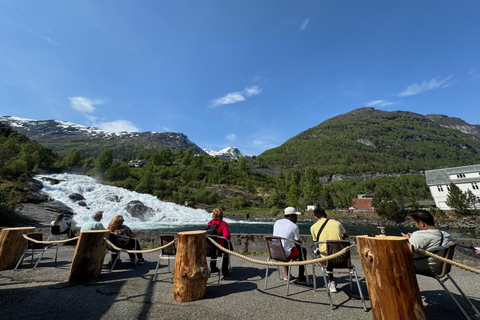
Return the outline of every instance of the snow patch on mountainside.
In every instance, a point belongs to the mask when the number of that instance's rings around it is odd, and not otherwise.
[[[235,147],[227,147],[217,152],[209,149],[203,149],[207,154],[213,157],[217,156],[221,159],[234,160],[247,156]]]

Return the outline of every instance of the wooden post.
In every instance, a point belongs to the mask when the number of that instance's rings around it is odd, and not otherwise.
[[[109,230],[94,230],[81,232],[80,235],[73,258],[70,271],[69,282],[80,283],[85,283],[99,277],[101,273],[106,251],[106,243],[103,238],[108,238],[109,234]]]
[[[32,233],[35,231],[35,227],[21,227],[17,228],[5,228],[1,230],[0,237],[0,270],[13,269],[18,262],[27,246],[27,240],[22,236],[23,234]]]
[[[206,231],[191,231],[189,232],[181,232],[177,234],[177,250],[174,271],[174,300],[181,302],[189,302],[198,300],[204,297],[206,293],[206,285],[210,272],[207,265],[206,256]]]
[[[390,320],[401,319],[426,319],[425,311],[423,306],[413,263],[413,254],[410,249],[408,242],[405,238],[392,236],[378,236],[374,237],[364,236],[357,236],[357,242],[358,250],[364,273],[370,300],[373,318],[375,320],[386,319]]]

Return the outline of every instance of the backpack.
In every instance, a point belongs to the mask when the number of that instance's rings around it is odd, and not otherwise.
[[[212,244],[210,240],[206,239],[206,255],[209,256],[216,256],[217,254],[217,248]],[[213,224],[208,225],[205,230],[206,230],[206,235],[207,237],[211,235],[217,235],[217,230],[219,226],[219,224],[211,223]]]

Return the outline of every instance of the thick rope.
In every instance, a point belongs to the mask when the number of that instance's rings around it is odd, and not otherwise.
[[[428,251],[421,249],[416,249],[415,251],[432,257],[442,261],[458,267],[465,270],[478,274],[480,274],[480,270],[464,265],[454,261],[440,256]]]
[[[149,253],[161,250],[174,244],[177,240],[175,239],[169,243],[163,246],[151,249],[145,250],[128,250],[121,248],[118,247],[108,240],[109,239],[104,238],[107,243],[115,250],[130,253]]]
[[[340,251],[334,254],[327,256],[310,260],[303,261],[283,262],[273,262],[261,260],[253,259],[227,249],[223,247],[210,237],[207,237],[212,243],[215,246],[219,249],[227,253],[253,263],[264,265],[277,266],[295,266],[311,264],[323,262],[332,259],[336,258],[344,254],[348,251],[356,245],[354,244],[344,248]]]
[[[39,240],[28,237],[26,234],[22,234],[23,237],[29,241],[40,244],[59,244],[69,242],[75,240],[76,240],[80,237],[76,237],[64,240],[46,241]]]

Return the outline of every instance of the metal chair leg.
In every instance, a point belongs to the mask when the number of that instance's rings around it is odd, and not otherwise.
[[[163,253],[160,253],[157,263],[154,276],[152,280],[152,281],[156,281],[157,273],[159,266],[162,254]]]
[[[14,271],[17,270],[17,269],[23,260],[26,253],[28,249],[29,248],[25,249],[21,257],[17,263],[16,268],[15,266]]]
[[[325,289],[326,287],[327,294],[332,311],[333,309],[333,305],[332,300],[331,293],[328,287],[329,281],[327,279],[327,273],[325,267],[321,266],[321,271],[322,269],[325,285]]]
[[[363,294],[358,277],[358,275],[354,266],[352,270],[353,271],[357,285],[362,302],[364,311],[367,312],[367,310]]]
[[[460,310],[468,320],[471,320],[471,318],[468,314],[455,298],[450,291],[445,285],[441,279],[435,278],[441,285],[445,291],[454,302]]]
[[[269,265],[267,264],[266,267],[265,282],[264,286],[264,290],[268,289],[267,288],[267,284],[268,276]],[[267,263],[269,262],[270,261],[270,257],[267,258]]]
[[[312,278],[314,288],[314,292],[316,292],[317,286],[316,276],[315,271],[315,264],[312,264],[312,274],[313,280]]]
[[[119,251],[117,255],[116,253],[116,257],[112,263],[112,265],[109,271],[109,273],[110,275],[116,263],[120,256],[120,252]]]
[[[286,296],[288,296],[289,288],[291,273],[291,267],[289,264],[288,268],[287,283],[286,292]]]
[[[222,273],[223,260],[224,256],[225,255],[221,254],[220,259],[220,266],[219,271],[218,282],[218,286],[220,286],[220,284]],[[216,262],[217,262],[219,257],[217,256]]]
[[[480,316],[480,312],[478,310],[473,304],[469,298],[468,300],[468,298],[461,288],[458,285],[454,279],[448,274],[447,273],[447,278],[450,279],[457,289],[462,295],[464,298],[469,304],[474,311],[476,316]]]

